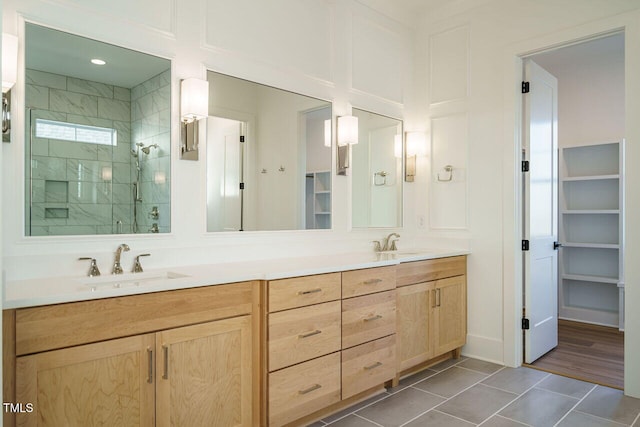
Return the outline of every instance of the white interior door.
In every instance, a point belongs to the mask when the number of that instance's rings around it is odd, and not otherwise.
[[[524,300],[525,316],[529,321],[529,328],[524,331],[524,347],[525,362],[530,363],[557,346],[558,280],[558,262],[557,251],[554,244],[557,240],[558,169],[557,118],[557,79],[532,61],[525,60],[525,80],[529,82],[529,93],[524,94],[525,142],[525,156],[529,161],[529,172],[524,173],[524,239],[529,241],[529,250],[523,251],[524,263]]]
[[[240,141],[242,122],[235,120],[217,117],[208,117],[207,167],[208,185],[207,191],[208,215],[207,231],[237,231],[242,229],[242,197],[240,187],[242,180],[242,145]]]

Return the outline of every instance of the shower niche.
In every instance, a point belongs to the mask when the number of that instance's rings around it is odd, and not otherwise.
[[[169,60],[32,24],[27,22],[25,30],[25,122],[26,183],[25,230],[26,236],[161,233],[170,232],[170,131],[171,79]]]

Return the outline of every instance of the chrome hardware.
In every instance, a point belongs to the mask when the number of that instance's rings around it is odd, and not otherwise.
[[[322,386],[319,384],[315,384],[307,389],[298,391],[298,394],[303,395],[313,391],[321,388]]]
[[[146,254],[141,254],[135,257],[134,265],[132,271],[134,273],[140,273],[144,271],[140,262],[140,257],[143,257],[150,256],[150,253],[144,253]]]
[[[437,299],[436,307],[440,307],[441,305],[441,289],[437,289],[436,292],[436,301]]]
[[[91,261],[90,268],[88,274],[89,277],[100,276],[100,272],[97,265],[96,260],[95,258],[87,257],[81,257],[77,259],[80,260],[89,260]]]
[[[148,230],[152,233],[159,233],[159,228],[157,223],[153,223],[150,229]]]
[[[363,284],[374,284],[379,283],[383,281],[382,279],[377,278],[375,279],[370,279],[363,282]]]
[[[380,315],[376,315],[371,317],[363,319],[364,322],[367,322],[377,320],[382,318],[384,316]]]
[[[169,362],[169,353],[168,351],[169,349],[167,345],[163,345],[162,348],[163,348],[164,362],[164,371],[162,377],[163,379],[167,379],[169,378],[168,373],[169,375],[168,371],[169,367],[168,368]]]
[[[379,241],[373,240],[375,241],[371,241],[374,243],[374,251],[377,252],[381,252],[382,250],[381,245]]]
[[[314,289],[306,291],[300,291],[299,290],[298,295],[304,295],[321,292],[322,290],[321,288],[318,288]]]
[[[114,264],[112,270],[112,274],[122,274],[123,270],[120,262],[121,254],[124,250],[124,252],[131,250],[130,249],[128,245],[123,243],[124,244],[119,245],[116,251],[115,256]]]
[[[303,334],[298,335],[298,339],[299,337],[300,339],[309,337],[320,334],[323,331],[319,330],[317,330]]]
[[[374,369],[378,367],[383,365],[383,363],[381,362],[377,362],[372,365],[366,366],[364,368],[365,370],[369,370]]]
[[[148,362],[148,375],[147,382],[152,384],[153,380],[153,350],[149,348],[147,348]]]
[[[448,178],[442,178],[441,179],[439,171],[437,174],[437,181],[442,182],[448,182],[452,181],[453,175],[453,166],[451,165],[447,165],[443,167],[444,171],[448,174]]]
[[[393,251],[397,250],[396,244],[396,240],[400,238],[400,235],[396,233],[392,233],[382,240],[383,244],[376,242],[374,250],[381,252],[388,251]],[[395,237],[397,239],[392,239]]]
[[[155,219],[157,220],[159,217],[159,210],[157,206],[153,206],[152,209],[149,214],[150,218]]]

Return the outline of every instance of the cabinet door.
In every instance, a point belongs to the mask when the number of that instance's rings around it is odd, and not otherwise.
[[[434,287],[434,282],[426,282],[397,288],[397,312],[398,324],[397,339],[399,366],[399,372],[431,359],[434,355],[433,342],[431,326],[431,311],[430,294]]]
[[[76,426],[80,427],[97,426],[154,426],[154,385],[152,356],[155,345],[154,334],[148,334],[46,352],[17,358],[16,379],[17,402],[33,404],[33,413],[20,413],[17,418],[18,426]]]
[[[438,355],[462,346],[466,343],[466,276],[463,275],[441,280],[435,281],[435,288],[433,292],[433,326],[435,345],[434,354]]]
[[[156,337],[158,355],[157,360],[157,426],[219,426],[223,427],[242,426],[250,426],[252,418],[252,378],[251,315],[238,317],[159,332]]]

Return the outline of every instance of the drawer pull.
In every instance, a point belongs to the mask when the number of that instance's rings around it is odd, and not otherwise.
[[[321,292],[322,290],[321,288],[317,288],[315,289],[304,291],[300,291],[299,290],[298,295],[306,295]]]
[[[374,284],[382,282],[383,280],[379,278],[375,278],[377,279],[370,279],[363,282],[365,284]]]
[[[307,394],[322,387],[320,384],[316,384],[304,390],[300,390],[299,389],[298,394],[303,395]]]
[[[365,366],[364,369],[367,370],[371,370],[383,365],[383,363],[381,362],[377,362],[369,366]]]
[[[382,315],[376,315],[371,317],[363,319],[365,323],[366,322],[377,320],[382,318]]]
[[[153,350],[149,348],[147,348],[148,362],[148,373],[147,382],[149,383],[153,383]]]
[[[320,334],[323,331],[319,330],[317,330],[303,334],[298,335],[298,339],[299,337],[300,339],[309,337]]]

